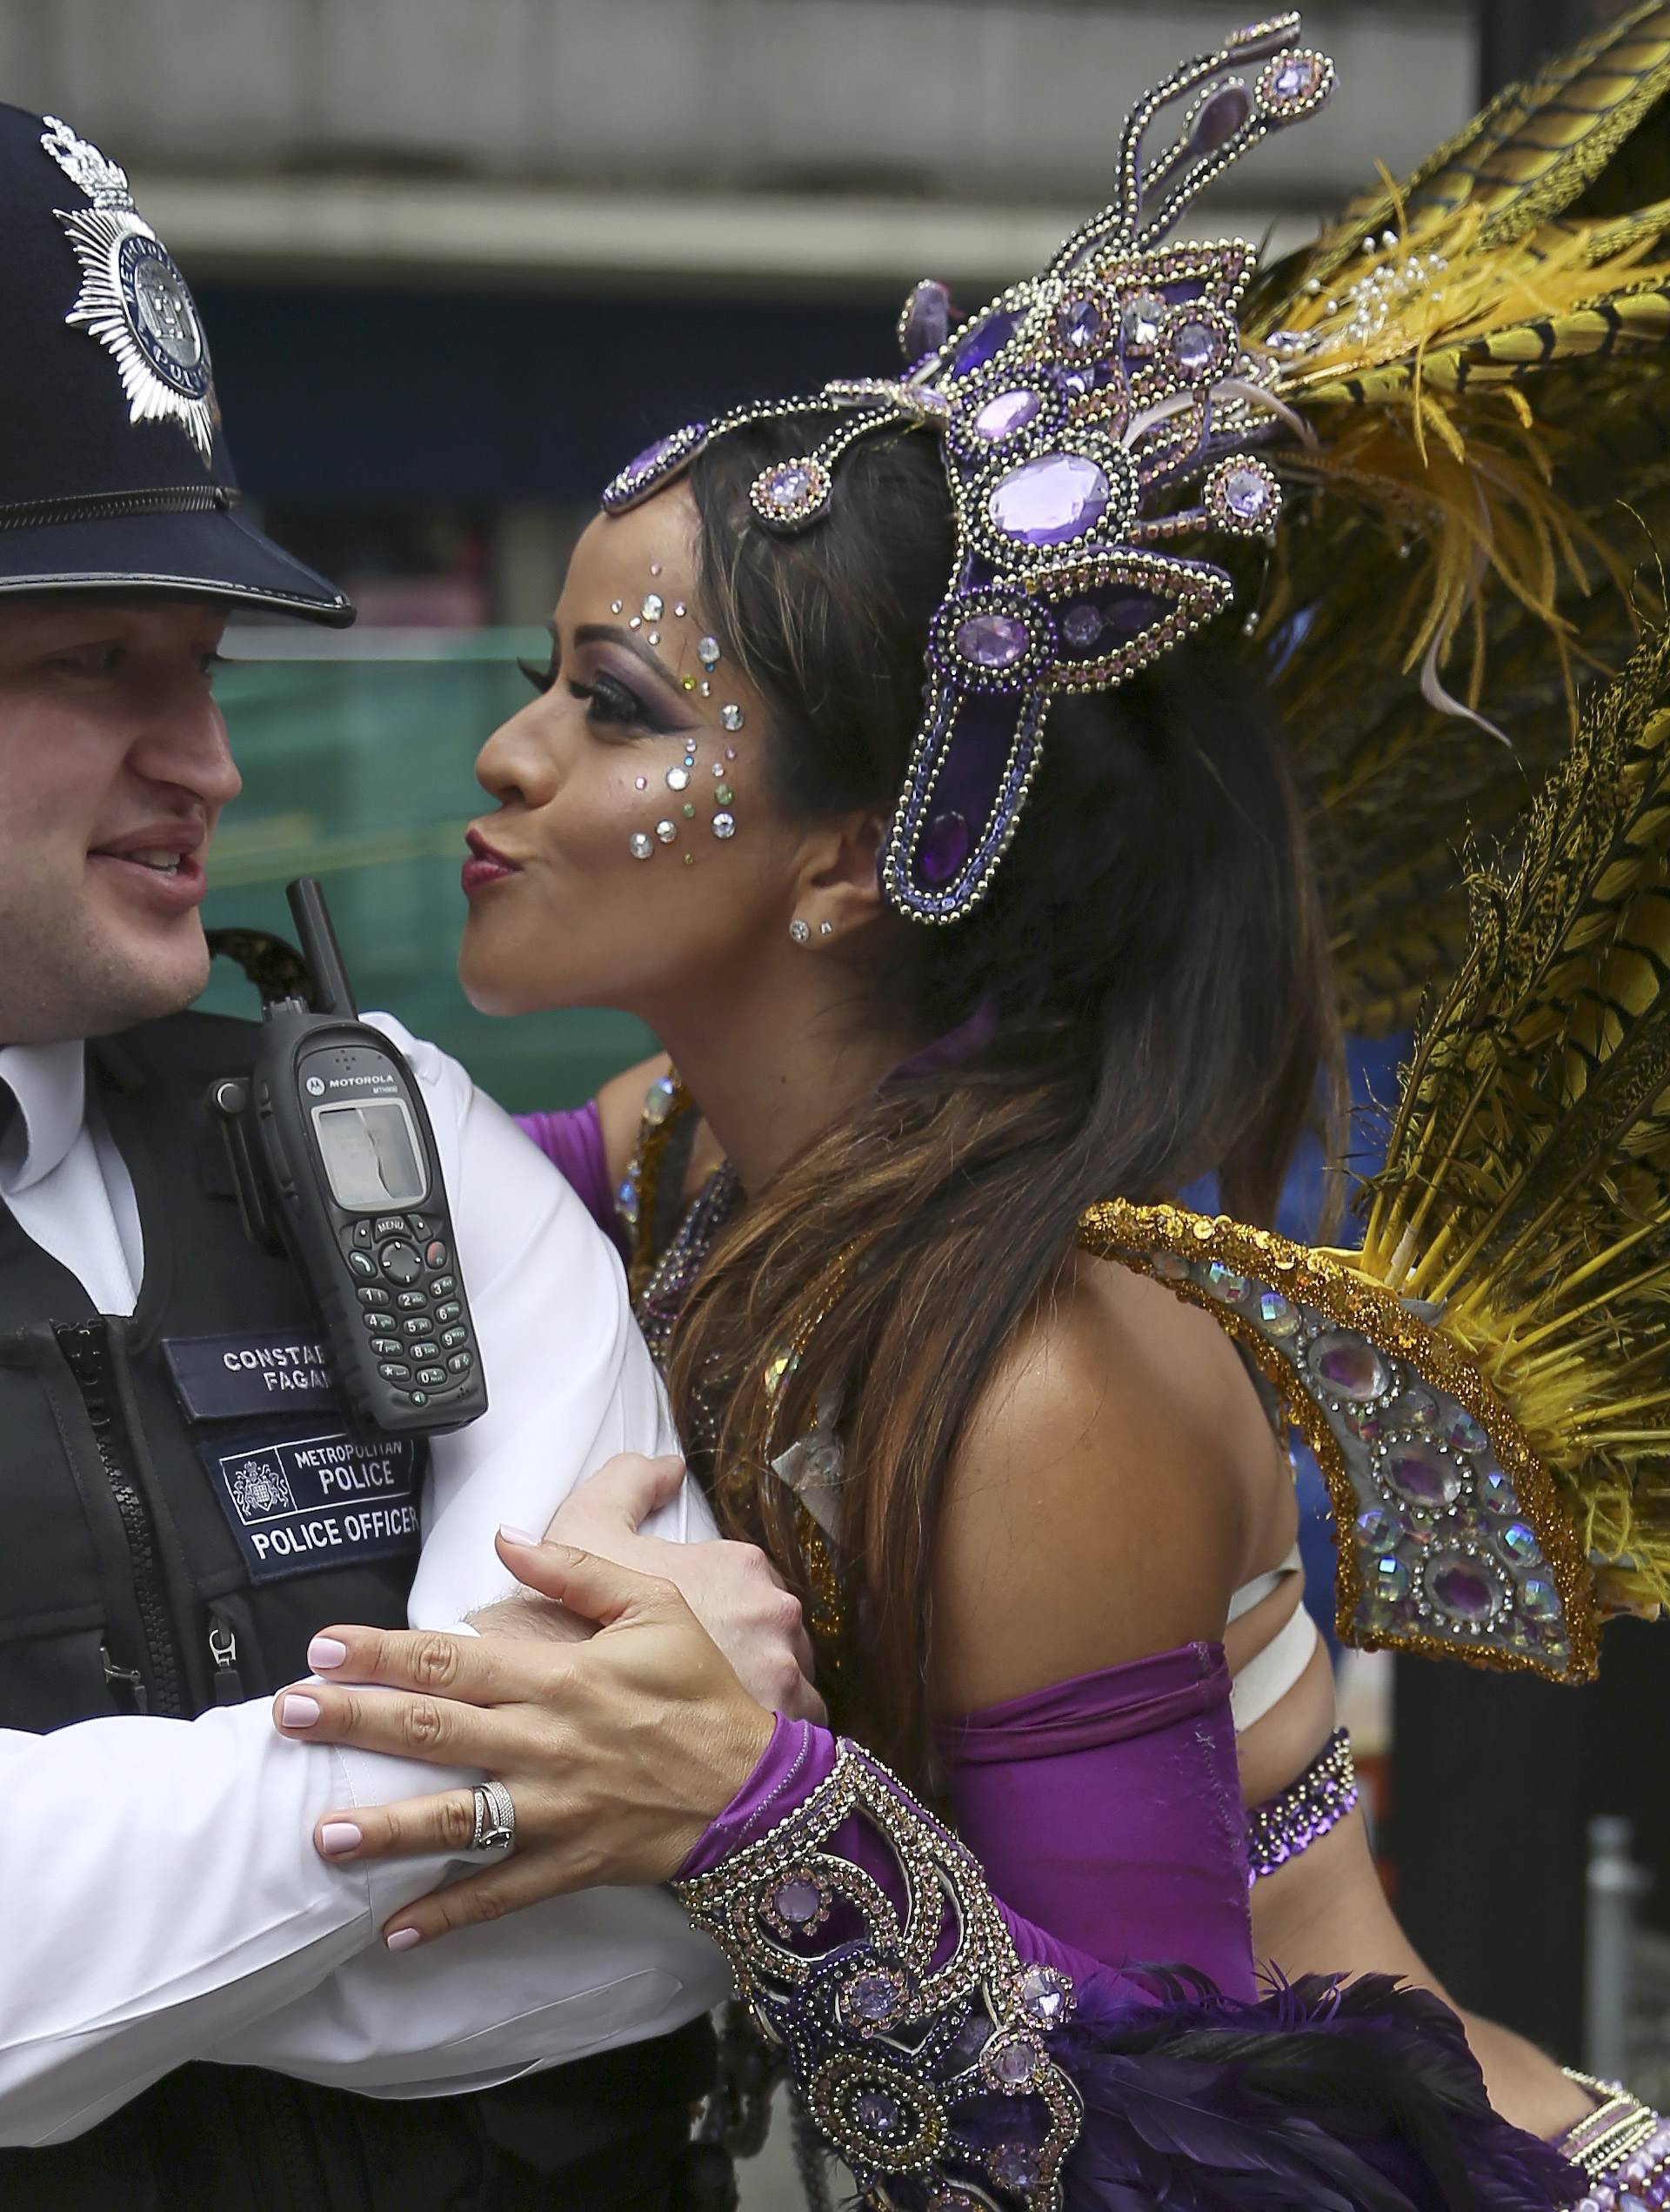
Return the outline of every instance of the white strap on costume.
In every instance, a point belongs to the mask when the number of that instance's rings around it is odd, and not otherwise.
[[[1232,1688],[1232,1710],[1236,1734],[1244,1733],[1273,1707],[1301,1678],[1320,1639],[1314,1623],[1302,1601],[1273,1640],[1233,1675]],[[1227,1618],[1232,1623],[1268,1596],[1288,1577],[1304,1571],[1297,1543],[1280,1566],[1243,1585],[1231,1599]]]

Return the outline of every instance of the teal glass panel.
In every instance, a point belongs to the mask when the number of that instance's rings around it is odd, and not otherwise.
[[[332,657],[308,657],[304,633],[276,633],[272,659],[235,659],[219,672],[217,690],[245,787],[224,819],[210,854],[207,927],[244,925],[294,939],[284,887],[295,875],[314,874],[322,881],[361,1008],[388,1011],[461,1059],[487,1091],[513,1110],[578,1104],[610,1074],[656,1049],[651,1034],[632,1017],[599,1011],[565,1011],[506,1019],[484,1017],[469,1006],[457,979],[455,955],[466,907],[459,886],[463,825],[487,805],[471,772],[479,744],[529,697],[514,656],[545,657],[550,642],[538,632],[417,633],[389,658],[385,632],[365,657],[345,657],[359,642],[350,638]],[[216,1012],[253,1012],[255,995],[237,970],[219,960],[202,1006]],[[260,632],[244,632],[229,649],[239,655],[261,651]]]

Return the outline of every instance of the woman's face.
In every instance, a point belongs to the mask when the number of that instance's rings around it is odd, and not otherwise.
[[[766,932],[786,937],[802,838],[771,805],[765,772],[765,712],[758,694],[705,630],[694,603],[698,518],[687,488],[676,485],[625,516],[595,518],[578,544],[551,625],[553,655],[537,696],[488,739],[477,762],[477,777],[500,809],[471,825],[464,880],[471,906],[460,956],[460,976],[474,1004],[498,1015],[584,1004],[645,1012],[696,993],[705,998],[758,952]]]

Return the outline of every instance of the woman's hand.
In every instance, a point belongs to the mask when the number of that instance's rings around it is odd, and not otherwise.
[[[827,1715],[812,1681],[815,1663],[798,1601],[785,1588],[764,1552],[751,1543],[717,1539],[681,1543],[639,1534],[641,1521],[675,1500],[685,1474],[684,1462],[676,1457],[652,1459],[630,1453],[617,1454],[572,1490],[555,1512],[544,1533],[546,1542],[571,1547],[674,1584],[752,1695],[776,1713],[822,1723]],[[496,1625],[485,1616],[472,1616],[472,1624],[485,1629]],[[503,1601],[531,1609],[525,1599]]]
[[[273,1717],[284,1734],[480,1769],[509,1788],[517,1815],[515,1851],[479,1875],[432,1893],[395,1915],[383,1932],[394,1949],[573,1890],[601,1884],[653,1884],[671,1879],[706,1828],[748,1779],[772,1736],[774,1717],[752,1699],[674,1587],[564,1546],[515,1543],[500,1532],[499,1554],[522,1583],[600,1625],[597,1634],[579,1644],[334,1627],[315,1640],[308,1654],[318,1678],[277,1695]],[[458,1788],[437,1796],[330,1814],[315,1828],[315,1848],[337,1862],[465,1849],[474,1832],[473,1792]]]

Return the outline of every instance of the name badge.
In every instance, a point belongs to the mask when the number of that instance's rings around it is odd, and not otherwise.
[[[316,1434],[226,1449],[224,1437],[197,1448],[250,1573],[257,1582],[418,1551],[420,1542],[419,1495],[425,1460],[421,1440],[401,1438],[364,1443],[339,1427]]]
[[[162,1347],[177,1394],[188,1415],[197,1420],[242,1419],[279,1412],[319,1412],[340,1415],[341,1403],[330,1376],[326,1345],[299,1333],[243,1333],[213,1336],[164,1340]]]

